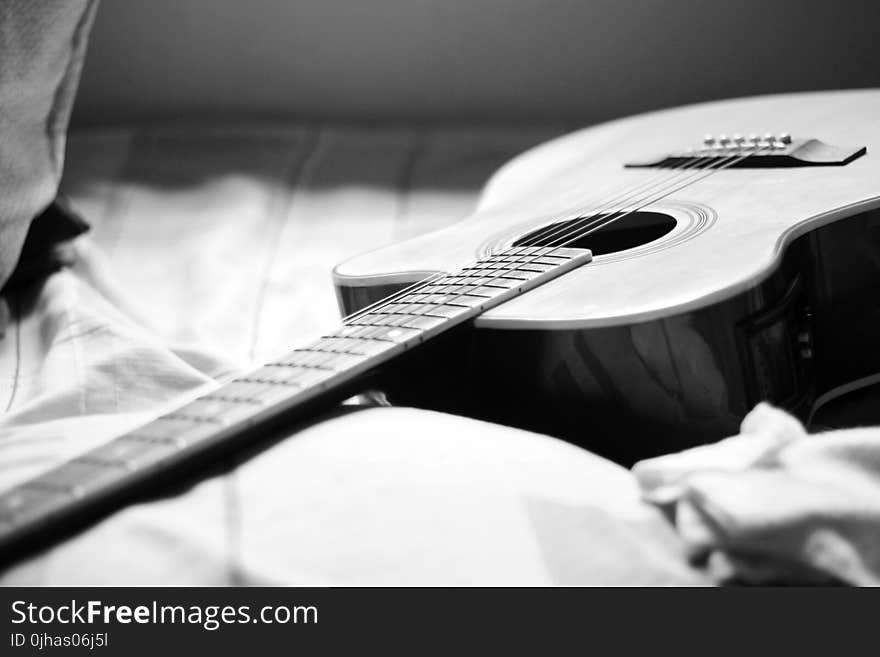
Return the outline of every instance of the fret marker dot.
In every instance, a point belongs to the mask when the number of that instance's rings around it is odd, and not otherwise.
[[[392,329],[394,330],[390,330],[387,334],[388,337],[394,338],[398,337],[402,335],[402,331],[398,329]]]

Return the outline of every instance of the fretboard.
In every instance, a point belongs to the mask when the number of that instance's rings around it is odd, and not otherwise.
[[[163,416],[0,494],[0,558],[22,541],[51,529],[52,525],[107,502],[168,469],[214,451],[232,439],[290,413],[319,396],[351,384],[358,377],[436,335],[473,318],[484,311],[591,260],[589,250],[538,247],[512,249],[487,258],[380,303],[344,322],[337,330],[246,375],[237,378]]]

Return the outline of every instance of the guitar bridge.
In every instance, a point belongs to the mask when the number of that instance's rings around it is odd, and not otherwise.
[[[769,134],[760,137],[752,135],[746,138],[736,134],[732,137],[707,135],[700,146],[658,157],[647,161],[626,163],[625,168],[686,168],[690,169],[713,168],[726,165],[730,168],[785,168],[815,166],[844,166],[866,153],[866,146],[852,148],[832,146],[816,139],[794,139],[785,132],[777,136]]]

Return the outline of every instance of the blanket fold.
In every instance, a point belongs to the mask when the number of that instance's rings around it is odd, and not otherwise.
[[[880,585],[880,428],[852,429],[809,435],[798,421],[783,411],[761,403],[743,421],[740,434],[717,443],[637,463],[633,470],[646,500],[663,508],[686,543],[691,562],[705,566],[718,581],[758,584],[782,583],[801,584],[842,583],[857,585]]]

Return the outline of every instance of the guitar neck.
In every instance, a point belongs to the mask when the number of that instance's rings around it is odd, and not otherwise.
[[[484,311],[591,260],[589,250],[531,247],[512,249],[490,257],[378,305],[345,322],[332,333],[188,403],[140,427],[20,485],[0,494],[0,560],[31,540],[112,507],[159,476],[236,445],[278,419],[287,417],[319,398],[348,388],[362,375],[440,333],[472,319]]]

